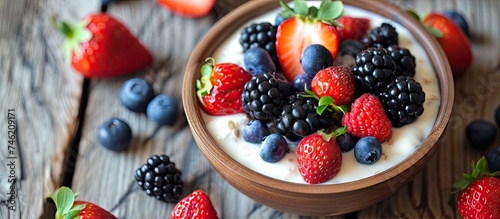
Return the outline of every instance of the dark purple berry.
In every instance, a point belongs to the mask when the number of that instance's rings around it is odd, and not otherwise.
[[[491,173],[500,171],[500,146],[498,146],[493,148],[487,153],[486,158],[488,165],[489,172],[491,172]]]
[[[310,75],[305,73],[303,73],[298,75],[293,79],[293,80],[292,84],[296,91],[300,92],[304,92],[305,86],[307,86],[307,90],[311,90],[311,83],[313,76]]]
[[[362,164],[372,164],[378,161],[380,158],[382,154],[382,148],[380,143],[376,138],[369,136],[368,137],[364,137],[358,140],[354,147],[354,154],[357,161]]]
[[[500,128],[500,105],[499,105],[496,110],[495,113],[495,119],[497,126],[499,126]]]
[[[243,133],[242,135],[244,140],[251,143],[261,143],[264,138],[270,134],[270,131],[268,127],[265,123],[260,120],[252,120],[247,123],[247,124],[243,129]]]
[[[148,83],[148,82],[141,78],[133,78],[124,82],[119,92],[119,99],[122,105],[129,110],[135,112],[146,112],[147,104],[153,99],[155,95],[152,85]]]
[[[172,97],[164,94],[160,94],[153,99],[151,101],[148,105],[146,113],[147,117],[151,120],[161,125],[173,125],[177,119],[178,115],[178,104],[176,100]]]
[[[468,124],[466,128],[466,137],[469,143],[472,147],[477,149],[484,150],[488,148],[494,141],[496,137],[497,133],[497,127],[491,122],[483,120],[475,120]]]
[[[262,143],[259,149],[259,153],[261,158],[265,161],[270,163],[274,163],[279,161],[289,152],[289,148],[287,142],[283,136],[279,134],[274,133],[272,134],[267,136]]]
[[[106,148],[110,150],[117,151],[122,151],[127,149],[130,143],[132,136],[132,132],[129,125],[121,119],[115,118],[106,121],[99,127],[98,132],[97,138],[100,144]]]
[[[272,73],[276,72],[276,67],[271,57],[268,52],[264,49],[260,47],[254,47],[249,49],[244,52],[244,59],[245,69],[252,75],[256,75],[266,73]]]
[[[305,48],[302,54],[300,61],[304,72],[312,76],[316,75],[319,71],[325,68],[329,67],[333,65],[333,56],[327,48],[320,44],[311,44]]]
[[[349,134],[347,133],[345,133],[341,135],[336,137],[336,141],[340,148],[342,152],[346,152],[349,151],[354,148],[356,142],[354,138]]]

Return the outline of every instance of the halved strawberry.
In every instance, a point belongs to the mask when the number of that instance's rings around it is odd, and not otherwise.
[[[334,21],[341,16],[343,12],[343,5],[341,1],[323,1],[319,9],[313,6],[308,8],[306,1],[302,0],[295,0],[293,9],[281,1],[280,4],[286,9],[281,14],[286,20],[279,25],[276,36],[276,47],[278,58],[284,73],[291,82],[299,74],[303,72],[300,60],[303,50],[308,46],[312,44],[320,44],[327,48],[335,59],[337,54],[339,43],[339,37],[335,25],[339,25]]]
[[[217,0],[157,0],[158,3],[172,11],[174,13],[179,14],[183,16],[196,18],[204,16],[208,14],[215,4]]]

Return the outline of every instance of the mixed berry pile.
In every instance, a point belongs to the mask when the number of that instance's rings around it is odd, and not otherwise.
[[[306,182],[313,184],[327,181],[335,176],[341,168],[342,153],[353,149],[357,161],[363,164],[374,164],[382,154],[382,143],[391,138],[393,128],[411,124],[424,112],[425,93],[419,83],[413,77],[416,73],[415,58],[408,49],[399,47],[399,37],[395,27],[386,22],[372,29],[368,18],[341,16],[343,8],[342,2],[324,2],[319,8],[298,4],[293,9],[282,3],[284,10],[276,16],[275,25],[269,22],[253,23],[242,29],[239,41],[243,51],[244,67],[231,63],[218,63],[211,57],[201,69],[201,77],[197,82],[197,93],[204,111],[211,115],[225,115],[245,112],[251,120],[243,130],[242,136],[245,141],[260,145],[260,157],[267,162],[279,162],[289,151],[289,143],[297,144],[297,156],[299,171]],[[352,63],[337,61],[346,57],[351,57]],[[309,10],[309,14],[302,13]]]

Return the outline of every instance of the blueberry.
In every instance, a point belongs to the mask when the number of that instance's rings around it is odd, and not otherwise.
[[[243,129],[243,133],[242,135],[244,140],[251,143],[261,143],[264,137],[268,136],[270,133],[270,131],[268,127],[265,123],[260,120],[252,120],[247,123],[247,124]]]
[[[333,65],[333,56],[327,48],[322,45],[318,44],[311,44],[305,48],[302,54],[300,61],[304,72],[312,76],[316,75],[320,70],[329,67]]]
[[[347,133],[345,133],[341,135],[336,137],[336,141],[340,148],[342,152],[346,152],[349,151],[354,148],[356,142],[355,141],[351,135]]]
[[[98,142],[107,149],[115,151],[122,151],[128,148],[132,137],[132,134],[130,126],[122,120],[117,118],[113,118],[106,121],[99,127],[97,135]]]
[[[305,73],[303,73],[298,75],[293,79],[293,83],[292,84],[296,91],[303,92],[304,90],[305,85],[306,85],[308,90],[311,90],[311,83],[313,76]]]
[[[468,141],[471,146],[477,149],[483,150],[488,148],[492,144],[496,137],[497,129],[495,125],[491,122],[484,120],[475,120],[468,124],[466,128],[465,134]]]
[[[265,161],[270,163],[274,163],[280,161],[289,151],[288,145],[287,142],[284,137],[279,134],[275,133],[274,133],[267,136],[262,143],[259,149],[260,153],[259,153],[261,158]]]
[[[276,72],[276,67],[271,57],[268,52],[264,49],[259,47],[255,47],[249,49],[244,52],[244,62],[246,70],[252,75],[255,75],[267,73],[271,73]]]
[[[486,158],[488,165],[489,172],[495,172],[500,171],[500,146],[496,146],[498,147],[493,148],[486,154]]]
[[[463,15],[460,13],[454,10],[448,9],[450,10],[447,10],[443,11],[443,15],[444,15],[452,20],[456,25],[460,27],[465,34],[470,37],[469,27],[467,22]]]
[[[499,126],[500,128],[500,105],[499,105],[496,110],[495,113],[495,119],[497,126]]]
[[[275,26],[279,26],[282,22],[286,20],[282,15],[278,14],[275,19]]]
[[[380,143],[376,138],[369,136],[368,137],[364,137],[358,140],[354,147],[354,154],[356,159],[359,163],[366,164],[372,164],[378,161],[380,158],[382,154],[382,147]]]
[[[151,102],[148,104],[146,114],[149,119],[156,122],[161,125],[170,125],[174,124],[177,118],[178,110],[178,104],[176,100],[172,97],[164,94],[161,94],[152,99]]]
[[[139,78],[133,78],[124,82],[119,92],[119,99],[122,105],[131,111],[136,112],[145,112],[148,104],[155,95],[153,88],[150,84],[143,79]]]

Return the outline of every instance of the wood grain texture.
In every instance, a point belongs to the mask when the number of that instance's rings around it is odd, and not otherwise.
[[[468,18],[472,35],[472,42],[475,59],[472,67],[465,75],[454,82],[456,86],[454,110],[447,128],[439,144],[438,151],[427,167],[408,184],[388,199],[375,205],[351,214],[327,217],[307,217],[279,212],[255,202],[238,192],[216,173],[198,149],[189,129],[181,107],[179,117],[175,125],[170,127],[159,127],[144,115],[130,112],[121,106],[117,98],[119,88],[124,81],[132,77],[142,77],[153,83],[155,91],[175,96],[180,103],[181,82],[185,65],[193,48],[214,22],[247,0],[218,0],[213,13],[209,16],[199,19],[182,18],[157,5],[153,0],[123,1],[109,5],[108,12],[125,23],[129,28],[154,55],[156,61],[150,68],[130,75],[113,79],[91,80],[79,151],[71,151],[69,146],[75,135],[79,122],[77,117],[82,89],[83,79],[65,65],[60,48],[62,39],[49,24],[48,18],[55,16],[74,21],[78,20],[90,12],[99,11],[99,0],[41,0],[37,1],[17,0],[13,1],[0,1],[0,104],[0,126],[6,126],[5,111],[10,108],[16,108],[18,143],[22,159],[16,159],[17,195],[18,211],[9,212],[3,202],[0,206],[0,218],[54,218],[48,215],[42,216],[47,187],[52,190],[61,185],[61,178],[68,173],[63,171],[74,171],[72,188],[81,194],[79,198],[97,203],[122,219],[147,218],[167,218],[174,205],[160,202],[140,191],[133,178],[133,171],[154,154],[166,153],[182,171],[186,195],[195,189],[204,189],[210,197],[220,218],[280,218],[284,219],[313,218],[459,218],[455,205],[456,201],[450,193],[451,185],[470,169],[470,162],[478,158],[486,152],[472,149],[465,140],[464,127],[474,119],[494,121],[493,114],[500,101],[500,26],[496,23],[499,19],[500,1],[493,0],[470,1],[464,0],[437,1],[433,0],[386,0],[406,8],[411,7],[421,12],[430,8],[437,11],[452,8],[457,9]],[[96,135],[99,124],[113,117],[120,117],[129,123],[134,134],[132,145],[128,151],[117,153],[106,150],[97,143]],[[9,171],[6,165],[7,150],[3,146],[0,150],[0,199],[5,199],[5,180]],[[5,127],[0,127],[0,141],[3,145],[7,136]],[[76,163],[64,163],[67,156],[78,154]],[[493,146],[500,145],[498,138]]]
[[[7,180],[4,174],[9,173],[7,155],[7,109],[15,109],[17,126],[16,159],[15,171],[16,177],[15,191],[17,195],[15,199],[16,207],[15,211],[8,210],[2,201],[0,208],[0,218],[37,218],[41,216],[48,189],[53,190],[60,185],[64,171],[73,171],[71,164],[63,163],[69,153],[76,153],[68,150],[78,124],[77,117],[82,81],[82,77],[74,73],[65,63],[60,51],[62,39],[55,29],[50,26],[48,18],[55,17],[71,19],[86,13],[96,6],[95,1],[78,1],[48,0],[32,1],[20,0],[18,1],[0,1],[0,85],[1,113],[0,122],[2,126],[0,133],[0,141],[3,147],[0,153],[1,196],[3,202]],[[66,11],[59,11],[63,5]]]

